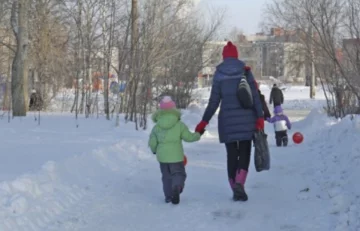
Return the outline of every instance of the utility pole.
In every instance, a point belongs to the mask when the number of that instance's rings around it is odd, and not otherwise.
[[[315,80],[316,79],[315,74],[315,65],[314,60],[315,62],[314,42],[315,37],[314,36],[313,27],[311,24],[309,28],[310,36],[310,44],[311,60],[311,64],[310,87],[310,98],[313,99],[315,98],[316,91]]]
[[[310,90],[310,97],[311,99],[315,99],[316,91],[316,78],[315,63],[313,59],[312,61],[312,66],[311,70],[312,70]],[[313,53],[313,58],[315,57]],[[314,54],[314,51],[313,52]]]

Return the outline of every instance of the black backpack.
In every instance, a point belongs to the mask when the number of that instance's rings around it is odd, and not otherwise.
[[[244,74],[239,84],[238,83],[237,96],[239,101],[241,105],[244,109],[249,109],[253,108],[253,98],[251,89],[249,84],[248,83],[247,78],[249,71],[250,70],[245,69]]]

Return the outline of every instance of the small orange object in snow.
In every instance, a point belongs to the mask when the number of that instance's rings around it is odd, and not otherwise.
[[[299,144],[303,142],[304,138],[302,134],[299,132],[297,132],[293,134],[293,137],[292,137],[295,144]]]
[[[185,154],[184,155],[184,160],[183,161],[185,167],[187,164],[187,158]]]

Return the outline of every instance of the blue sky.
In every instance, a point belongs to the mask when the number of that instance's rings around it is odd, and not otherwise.
[[[211,9],[222,8],[226,8],[227,13],[224,22],[224,31],[222,36],[226,36],[226,33],[230,31],[234,27],[241,29],[246,34],[253,34],[262,30],[259,26],[262,19],[262,13],[266,3],[272,2],[269,0],[195,0],[195,2],[199,2],[199,7],[206,9],[209,9],[206,7],[211,7]]]

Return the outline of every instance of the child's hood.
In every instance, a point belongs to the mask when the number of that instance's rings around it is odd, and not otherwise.
[[[173,127],[179,122],[181,117],[181,113],[179,110],[175,109],[169,109],[165,110],[159,110],[155,112],[152,116],[152,118],[153,122],[157,124],[160,128],[165,129],[169,129]]]
[[[282,115],[283,113],[282,107],[279,105],[278,107],[277,105],[274,109],[274,113],[277,115]]]

